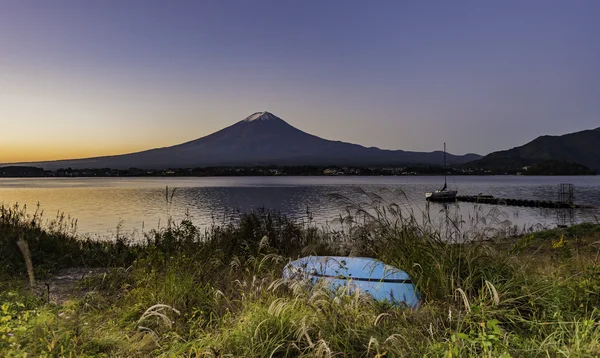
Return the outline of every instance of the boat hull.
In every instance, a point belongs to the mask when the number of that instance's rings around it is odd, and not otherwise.
[[[291,262],[284,268],[283,277],[289,280],[307,280],[314,284],[321,281],[334,290],[341,288],[347,289],[349,293],[359,291],[371,295],[376,301],[387,301],[393,304],[415,308],[419,307],[420,299],[419,294],[407,273],[397,268],[387,265],[377,259],[358,257],[314,256],[308,256]]]
[[[451,190],[444,190],[442,191],[438,191],[430,192],[425,194],[426,198],[427,201],[440,202],[452,202],[456,201],[457,191]]]

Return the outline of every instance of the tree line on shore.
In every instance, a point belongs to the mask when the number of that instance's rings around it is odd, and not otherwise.
[[[64,168],[52,171],[36,167],[20,166],[10,166],[0,167],[0,177],[134,177],[157,176],[193,176],[197,177],[214,176],[384,176],[407,175],[441,175],[445,173],[449,175],[596,175],[596,172],[580,164],[556,160],[549,160],[523,167],[496,167],[492,168],[464,165],[447,167],[418,165],[400,167],[396,166],[353,167],[331,166],[257,166],[180,168],[158,169],[142,169],[138,168],[118,169],[107,168],[85,169]]]

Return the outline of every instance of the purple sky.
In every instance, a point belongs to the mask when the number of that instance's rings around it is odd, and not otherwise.
[[[2,0],[0,8],[0,161],[41,160],[119,153],[175,144],[200,137],[229,125],[257,111],[270,111],[302,130],[327,138],[392,149],[428,151],[440,149],[445,141],[451,153],[487,153],[520,145],[542,134],[561,134],[600,126],[600,1],[340,1],[59,1]]]

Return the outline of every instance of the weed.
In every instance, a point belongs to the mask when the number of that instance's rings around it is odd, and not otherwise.
[[[280,214],[265,210],[242,214],[234,221],[204,229],[194,226],[188,218],[145,233],[143,240],[134,241],[120,234],[114,240],[96,241],[75,236],[66,217],[59,215],[53,224],[44,221],[39,210],[30,216],[22,206],[0,209],[0,350],[8,355],[63,356],[156,356],[333,357],[470,356],[493,357],[526,356],[599,356],[600,343],[600,267],[597,260],[600,225],[584,224],[564,229],[532,232],[512,238],[489,227],[503,221],[499,214],[479,212],[466,219],[446,215],[442,224],[419,220],[405,207],[385,202],[376,195],[370,195],[368,205],[350,205],[337,230],[326,230],[305,222],[294,222]],[[424,298],[418,311],[374,301],[368,294],[342,288],[332,293],[324,284],[309,288],[302,280],[288,285],[280,278],[285,263],[309,253],[320,255],[362,255],[376,258],[407,271]],[[75,289],[79,294],[60,304],[51,304],[23,286],[34,268],[39,281],[62,268],[104,267],[103,273],[84,277]],[[22,246],[20,239],[29,245],[30,265],[24,263]],[[167,211],[172,202],[174,190],[166,193]]]

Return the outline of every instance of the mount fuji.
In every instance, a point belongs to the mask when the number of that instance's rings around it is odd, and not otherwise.
[[[124,169],[133,167],[143,169],[187,168],[217,166],[315,165],[364,166],[422,164],[440,165],[443,161],[443,152],[413,152],[398,150],[386,150],[338,141],[327,140],[299,130],[273,114],[268,112],[257,112],[234,124],[214,133],[201,138],[173,146],[120,155],[31,163],[25,164],[51,170],[70,167],[75,169],[96,168],[105,168]],[[459,156],[447,154],[448,164],[460,164],[479,159],[480,155],[470,154]]]

